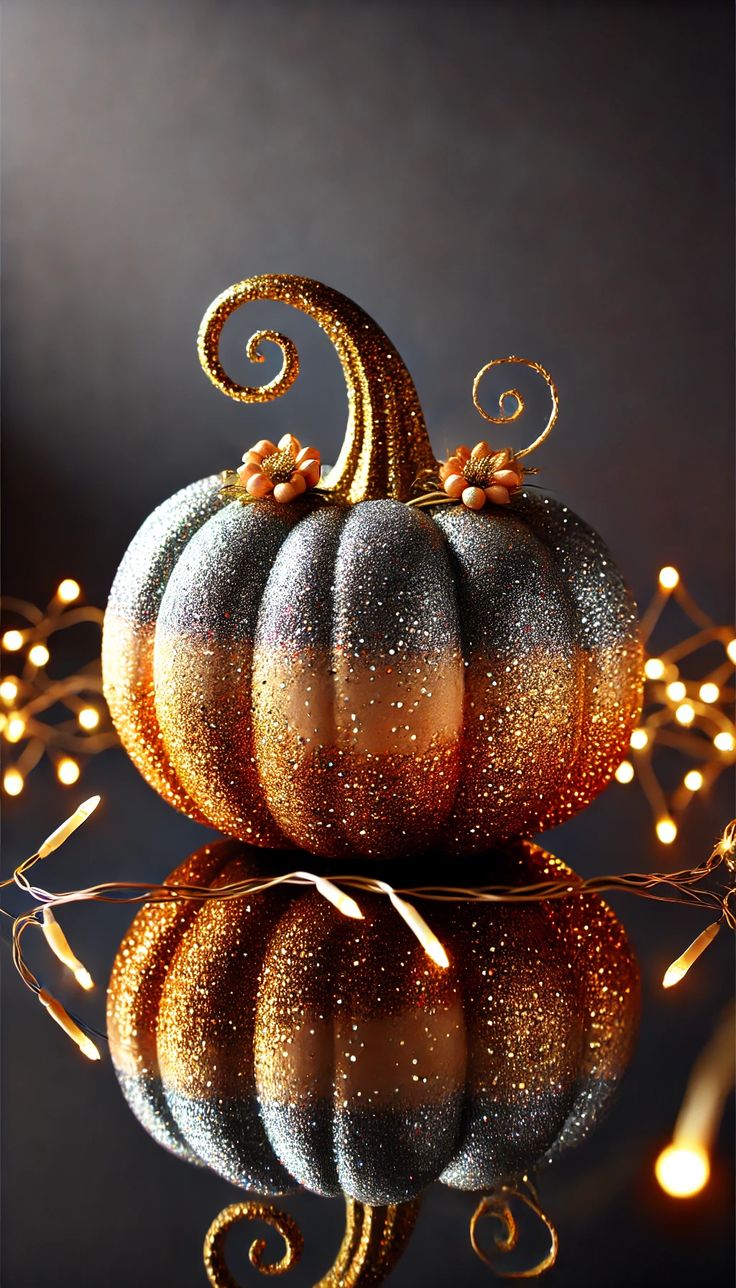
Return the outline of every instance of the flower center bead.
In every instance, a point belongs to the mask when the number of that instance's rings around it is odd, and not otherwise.
[[[464,466],[462,472],[469,485],[484,488],[491,484],[494,468],[498,468],[498,454],[494,454],[484,457],[470,457]]]
[[[290,448],[284,448],[278,450],[263,460],[261,468],[263,473],[267,475],[276,484],[289,482],[295,469],[295,457]]]

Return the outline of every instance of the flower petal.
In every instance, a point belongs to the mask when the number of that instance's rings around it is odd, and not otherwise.
[[[510,499],[510,494],[506,487],[496,484],[485,489],[485,495],[493,504],[505,505],[509,503]]]
[[[472,510],[478,510],[484,506],[486,502],[486,495],[481,488],[471,486],[466,488],[462,494],[462,501],[465,506]]]
[[[272,491],[274,487],[272,480],[266,475],[262,473],[256,473],[249,478],[246,484],[246,489],[250,495],[256,498],[264,497]]]
[[[273,494],[276,501],[282,503],[287,503],[293,500],[298,495],[292,483],[279,483],[274,487]]]
[[[260,455],[262,458],[275,453],[277,449],[275,444],[270,440],[266,440],[264,439],[257,442],[251,450],[252,451]]]
[[[521,481],[517,472],[512,469],[503,468],[493,472],[493,481],[510,490],[518,488]]]
[[[454,473],[444,480],[444,489],[448,496],[454,498],[459,498],[464,491],[468,488],[468,481],[463,475]]]

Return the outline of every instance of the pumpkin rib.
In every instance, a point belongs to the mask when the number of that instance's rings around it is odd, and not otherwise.
[[[157,1047],[158,1018],[164,982],[184,930],[200,912],[197,902],[177,902],[146,903],[137,914],[115,959],[107,992],[107,1030],[115,1072],[124,1095],[136,1117],[159,1144],[188,1161],[200,1163],[197,1154],[180,1130],[167,1102],[163,1087]],[[225,870],[233,853],[240,849],[237,841],[230,839],[200,849],[166,878],[171,885],[207,885]]]
[[[284,507],[271,502],[233,503],[212,517],[191,540],[172,573],[159,612],[154,653],[157,713],[173,761],[183,783],[211,824],[248,842],[280,849],[290,844],[261,799],[258,771],[254,756],[251,675],[254,627],[271,567],[281,545],[313,503],[308,498]]]
[[[582,734],[569,774],[571,781],[580,767],[582,782],[576,789],[578,803],[573,810],[564,802],[553,802],[544,819],[545,829],[556,825],[591,802],[610,781],[616,767],[628,749],[630,734],[639,717],[643,695],[643,648],[639,637],[636,605],[604,541],[595,530],[571,510],[548,497],[522,493],[514,502],[537,537],[550,549],[562,554],[563,565],[574,564],[575,574],[564,577],[563,583],[574,610],[591,632],[588,614],[596,621],[604,640],[583,650],[585,674]],[[609,739],[607,752],[601,766],[601,742],[593,698],[602,688],[623,695],[626,711],[617,740]],[[606,601],[604,614],[586,609],[585,598],[590,586],[581,582],[578,553],[580,545],[597,562],[600,580],[605,576]],[[604,650],[618,651],[619,665],[603,666]]]
[[[105,699],[123,746],[147,782],[173,806],[204,824],[208,820],[183,786],[172,763],[156,714],[153,672],[153,651],[157,619],[163,595],[177,561],[192,536],[227,503],[221,494],[222,476],[214,475],[187,486],[159,505],[142,525],[124,555],[113,582],[104,621],[102,645],[102,664]]]
[[[548,793],[559,783],[568,746],[573,747],[581,719],[579,688],[580,651],[576,640],[576,618],[565,595],[549,596],[549,585],[562,592],[562,579],[550,552],[538,543],[521,518],[509,510],[473,513],[458,507],[432,515],[450,551],[466,667],[462,757],[463,771],[453,810],[440,835],[453,852],[484,850],[495,840],[536,831],[543,812],[534,793]],[[542,616],[538,604],[543,596],[549,597],[555,610]],[[575,727],[570,729],[570,713],[574,713]]]

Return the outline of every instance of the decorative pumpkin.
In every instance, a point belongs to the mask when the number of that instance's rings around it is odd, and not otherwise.
[[[113,1064],[130,1107],[156,1140],[183,1158],[203,1163],[238,1186],[273,1195],[301,1186],[322,1195],[342,1194],[371,1207],[410,1202],[435,1180],[468,1191],[487,1190],[506,1178],[519,1177],[585,1136],[605,1107],[629,1057],[637,1011],[637,971],[623,928],[598,896],[579,896],[527,904],[451,902],[428,903],[430,925],[450,956],[446,970],[430,959],[385,897],[360,893],[361,921],[349,920],[312,889],[282,885],[244,897],[152,903],[138,913],[117,954],[108,994],[108,1031]],[[168,884],[216,888],[263,873],[262,854],[227,840],[203,848],[172,873]],[[512,885],[568,876],[566,865],[524,840],[491,856],[499,880]]]
[[[220,475],[195,483],[164,503],[144,524],[124,558],[112,588],[105,624],[103,664],[106,699],[123,743],[146,779],[179,810],[253,844],[276,847],[292,844],[323,856],[399,856],[438,845],[454,853],[482,852],[514,835],[528,835],[558,823],[586,805],[606,784],[623,755],[640,709],[642,662],[634,605],[600,537],[560,503],[520,487],[521,468],[507,450],[482,460],[461,448],[442,471],[450,491],[479,478],[455,504],[411,506],[416,480],[437,469],[411,376],[385,334],[361,309],[333,290],[304,278],[266,275],[240,283],[215,301],[201,325],[200,356],[213,381],[230,396],[246,402],[273,399],[291,385],[299,366],[292,342],[275,332],[258,332],[247,349],[255,361],[263,338],[277,342],[285,357],[282,373],[261,389],[239,386],[226,377],[217,352],[226,316],[247,300],[281,300],[313,317],[336,344],[349,392],[347,435],[336,465],[315,488],[315,455],[260,441],[241,469],[242,497],[232,498]],[[282,478],[279,498],[253,499]]]

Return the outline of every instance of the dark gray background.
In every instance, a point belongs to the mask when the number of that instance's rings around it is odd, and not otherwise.
[[[226,3],[6,0],[4,37],[4,259],[5,591],[44,600],[62,576],[75,574],[101,604],[128,539],[154,504],[191,479],[233,463],[255,438],[294,429],[334,458],[345,421],[344,389],[330,345],[315,327],[283,309],[263,308],[230,324],[233,361],[253,328],[278,322],[301,345],[302,375],[292,393],[267,408],[228,404],[201,376],[193,349],[197,324],[211,298],[236,279],[262,271],[290,271],[320,278],[356,299],[387,329],[414,376],[438,450],[477,433],[468,393],[474,372],[493,355],[519,351],[546,363],[559,383],[563,411],[555,434],[538,456],[543,482],[604,532],[641,602],[649,597],[659,564],[673,561],[717,620],[731,617],[732,449],[732,19],[730,6],[713,4]],[[94,1068],[81,1059],[15,979],[5,954],[4,1283],[9,1287],[201,1285],[200,1239],[232,1188],[169,1157],[144,1136],[121,1100],[108,1062]],[[699,917],[630,900],[617,902],[642,959],[645,1016],[635,1062],[613,1114],[590,1142],[541,1179],[544,1198],[562,1233],[560,1263],[548,1280],[559,1288],[667,1281],[671,1287],[731,1281],[729,1121],[721,1134],[715,1179],[703,1200],[679,1206],[656,1193],[650,1164],[672,1126],[690,1066],[730,993],[730,947],[723,936],[682,988],[664,996],[657,985],[664,967],[702,925]],[[105,792],[104,810],[46,875],[60,889],[98,879],[160,878],[207,835],[159,802],[120,753],[111,753],[86,772],[83,793]],[[656,849],[639,792],[614,786],[591,809],[549,839],[549,845],[585,872],[689,863],[704,856],[730,812],[730,789],[694,808],[673,851]],[[432,1288],[489,1282],[467,1247],[468,1198],[437,1188],[394,1283]],[[5,805],[5,863],[9,867],[32,849],[74,801],[39,770],[21,800]],[[99,908],[70,912],[65,925],[100,982],[105,978],[128,914]],[[291,1204],[307,1225],[309,1259],[293,1281],[312,1283],[339,1239],[340,1206],[307,1197]]]

